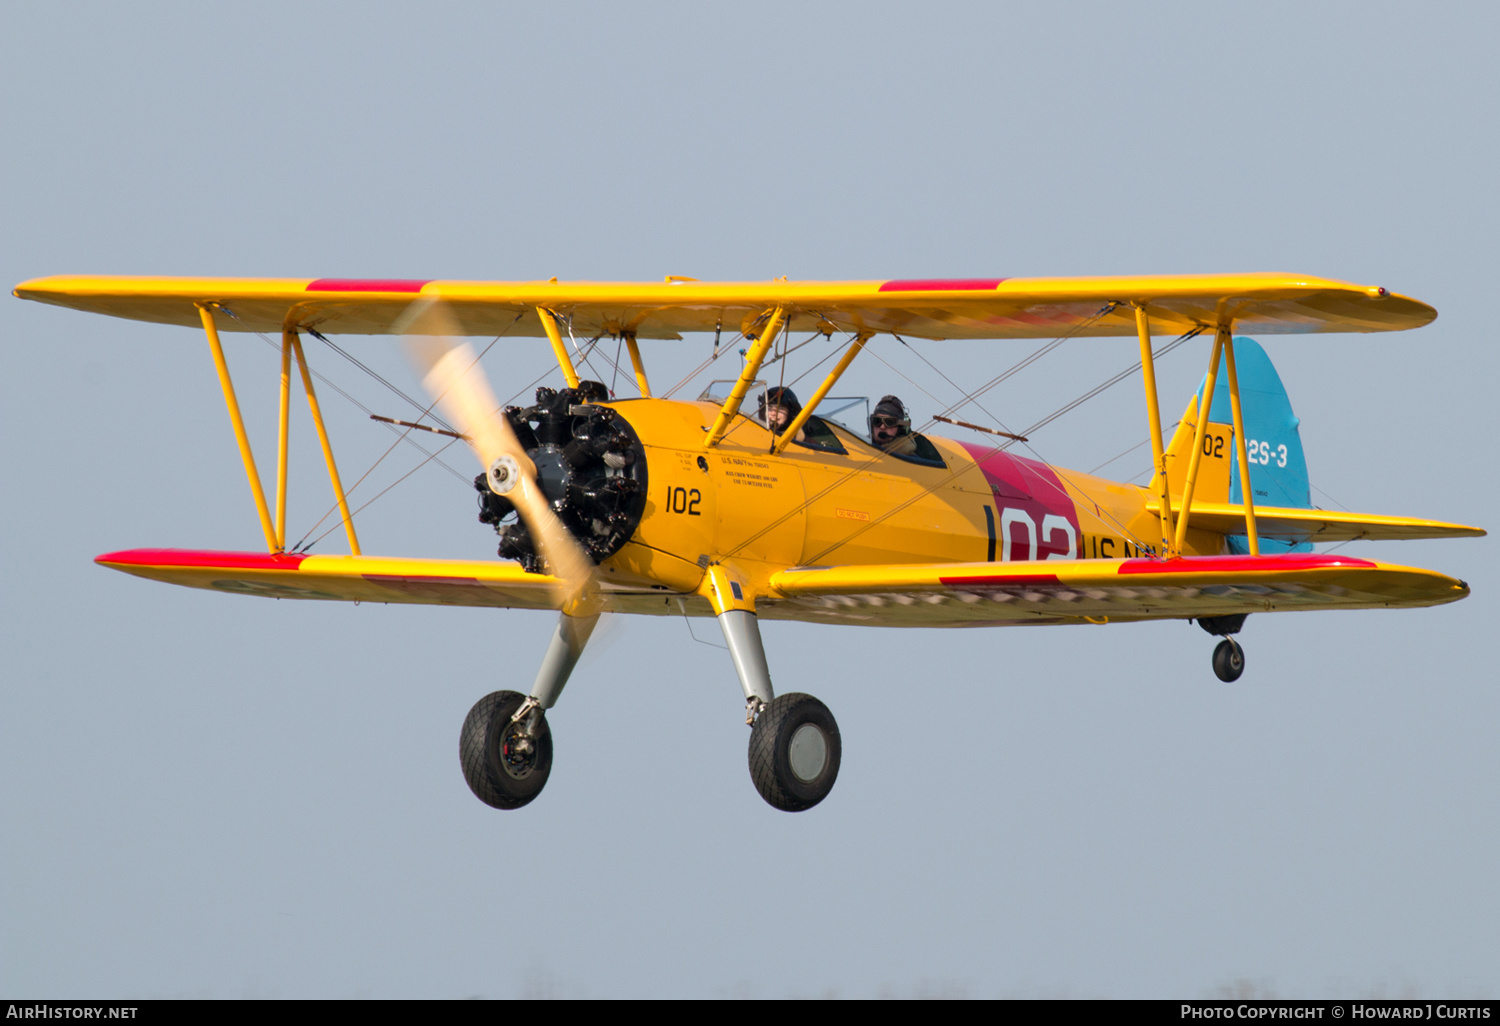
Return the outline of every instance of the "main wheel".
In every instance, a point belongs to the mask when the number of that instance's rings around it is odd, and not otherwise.
[[[474,705],[465,720],[460,737],[461,766],[468,786],[480,800],[497,809],[515,809],[528,804],[541,792],[549,776],[553,754],[550,730],[544,715],[539,716],[531,738],[527,740],[519,726],[509,722],[525,700],[525,696],[511,691],[499,691],[487,695]]]
[[[814,807],[829,794],[837,778],[841,759],[841,739],[835,719],[827,707],[815,697],[799,693],[789,693],[776,698],[761,711],[752,728],[749,746],[749,768],[755,786],[763,798],[775,808],[792,813]]]
[[[1217,645],[1213,655],[1213,667],[1215,673],[1221,681],[1232,682],[1238,679],[1243,672],[1245,663],[1243,649],[1227,637]]]

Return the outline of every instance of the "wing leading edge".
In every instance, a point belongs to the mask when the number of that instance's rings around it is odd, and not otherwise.
[[[1469,595],[1466,583],[1435,572],[1343,556],[1311,554],[1188,557],[1165,560],[1138,559],[829,567],[788,570],[771,576],[775,605],[763,611],[770,617],[889,626],[931,626],[1066,623],[1179,618],[1276,611],[1430,606],[1455,601]]]
[[[759,612],[767,618],[891,626],[988,626],[1181,618],[1268,611],[1418,607],[1457,601],[1470,593],[1466,583],[1436,572],[1344,556],[1289,554],[1272,556],[1187,557],[1169,560],[1137,559],[854,566],[791,569],[774,573]],[[313,600],[554,609],[552,576],[528,574],[515,563],[352,556],[307,556],[168,549],[136,549],[97,556],[99,565],[170,584],[266,597]]]

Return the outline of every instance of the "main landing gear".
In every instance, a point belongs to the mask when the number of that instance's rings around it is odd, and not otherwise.
[[[1244,651],[1232,637],[1242,629],[1246,618],[1246,613],[1231,616],[1201,617],[1196,621],[1206,632],[1223,638],[1214,650],[1212,661],[1214,672],[1221,681],[1233,682],[1242,675],[1245,664]]]
[[[746,696],[747,722],[751,727],[748,756],[751,779],[763,799],[774,808],[792,813],[809,809],[827,797],[836,782],[841,760],[841,737],[831,710],[811,695],[796,693],[774,696],[756,615],[746,609],[728,609],[717,616]]]
[[[562,614],[530,695],[524,696],[512,691],[498,691],[484,697],[469,712],[460,735],[460,760],[466,782],[477,798],[496,809],[515,809],[526,805],[540,794],[550,774],[554,747],[544,711],[554,705],[597,622],[598,615],[577,618]]]
[[[788,813],[809,809],[827,797],[836,782],[841,762],[841,737],[832,712],[820,700],[800,692],[774,696],[756,615],[745,609],[728,609],[717,615],[746,697],[746,723],[751,727],[748,755],[751,780],[765,802]],[[553,743],[545,712],[555,704],[599,617],[577,618],[562,614],[530,695],[501,690],[483,697],[468,713],[460,737],[460,760],[466,782],[478,799],[499,810],[520,808],[535,799],[544,788],[552,767]]]
[[[461,763],[466,782],[479,799],[494,808],[513,809],[526,805],[541,792],[550,774],[553,752],[550,730],[542,710],[535,706],[528,707],[528,697],[512,691],[497,691],[484,697],[471,709],[463,725],[460,744]]]
[[[812,808],[827,797],[837,780],[842,752],[840,732],[832,712],[819,699],[803,693],[774,694],[756,614],[745,608],[729,608],[716,615],[746,697],[746,722],[751,728],[748,749],[749,770],[754,787],[768,804],[782,811],[797,812]],[[460,758],[466,782],[480,801],[499,809],[520,808],[535,799],[545,786],[552,765],[553,745],[545,711],[555,704],[599,617],[577,618],[561,614],[548,651],[529,696],[502,690],[483,697],[470,711],[461,731]],[[1246,617],[1241,615],[1196,618],[1201,629],[1222,639],[1214,650],[1212,664],[1216,676],[1225,683],[1240,679],[1245,667],[1244,651],[1232,636],[1242,630]]]

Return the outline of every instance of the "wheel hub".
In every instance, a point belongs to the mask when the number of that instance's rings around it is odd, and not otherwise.
[[[798,779],[805,783],[814,782],[823,772],[828,762],[828,742],[822,730],[812,723],[802,725],[795,730],[789,743],[788,758],[791,770]]]
[[[500,764],[507,775],[514,779],[521,780],[529,776],[535,768],[535,746],[516,724],[512,724],[503,732],[500,743]]]

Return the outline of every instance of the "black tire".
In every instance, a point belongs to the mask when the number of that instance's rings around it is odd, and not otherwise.
[[[837,778],[841,759],[841,739],[835,719],[827,707],[815,697],[799,693],[789,693],[776,698],[761,711],[753,726],[749,746],[749,768],[754,785],[766,802],[778,809],[790,812],[802,811],[817,805],[829,794]]]
[[[1217,645],[1213,655],[1213,668],[1216,675],[1221,681],[1232,682],[1238,679],[1243,672],[1245,663],[1243,649],[1230,639],[1226,638]]]
[[[516,729],[509,721],[527,697],[513,691],[499,691],[487,695],[474,705],[465,720],[460,737],[460,760],[465,779],[473,793],[486,804],[499,809],[515,809],[526,805],[540,794],[549,776],[553,755],[552,739],[545,715],[540,717],[533,736],[533,751],[526,757],[514,752]]]

